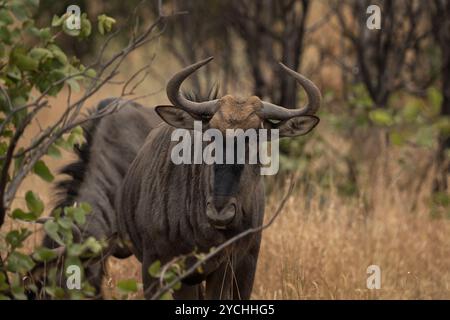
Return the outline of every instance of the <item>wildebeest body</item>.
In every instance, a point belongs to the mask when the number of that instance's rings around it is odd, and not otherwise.
[[[157,279],[152,279],[148,273],[149,266],[158,259],[164,264],[177,256],[196,252],[208,252],[210,248],[219,245],[229,238],[249,228],[261,225],[264,211],[264,187],[261,177],[254,181],[256,166],[246,166],[243,171],[241,180],[245,182],[251,179],[251,184],[242,183],[238,192],[238,197],[242,198],[242,205],[231,225],[225,230],[217,230],[207,220],[205,204],[210,193],[209,184],[213,166],[204,164],[176,165],[170,160],[171,150],[174,145],[170,137],[174,128],[162,123],[150,133],[138,155],[132,164],[124,181],[122,195],[118,200],[118,223],[121,234],[131,242],[134,253],[143,264],[144,287],[150,288]],[[206,290],[207,298],[223,298],[238,297],[248,299],[252,288],[260,241],[260,234],[255,234],[238,242],[231,248],[221,253],[205,264],[203,271],[187,278],[181,291],[175,293],[175,297],[196,298],[200,281],[206,280]],[[238,281],[241,287],[230,286],[233,281]],[[148,289],[146,296],[150,297],[153,291]]]
[[[117,233],[117,227],[114,203],[128,168],[136,156],[150,130],[161,121],[152,108],[145,108],[137,103],[127,102],[116,112],[100,119],[87,121],[82,127],[86,142],[80,146],[75,147],[78,159],[64,167],[60,172],[69,176],[69,177],[59,182],[56,189],[59,196],[59,200],[56,206],[62,208],[83,202],[89,203],[92,208],[92,212],[86,216],[86,223],[79,227],[83,238],[74,241],[81,241],[91,237],[101,240],[109,239]],[[99,294],[104,271],[102,263],[98,263],[94,266],[88,267],[85,271],[87,279],[96,289]],[[131,254],[126,248],[114,245],[113,255],[117,257],[126,257]],[[44,236],[43,245],[49,248],[54,248],[58,246],[49,236]],[[113,103],[114,99],[105,99],[98,104],[97,108],[104,108]]]

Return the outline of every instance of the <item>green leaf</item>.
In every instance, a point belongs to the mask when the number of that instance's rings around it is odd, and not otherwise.
[[[9,285],[6,280],[6,276],[4,272],[2,270],[0,273],[0,292],[9,289]]]
[[[9,25],[13,23],[14,21],[12,17],[10,16],[9,12],[5,9],[1,9],[0,12],[0,25]]]
[[[91,22],[89,20],[86,13],[83,13],[81,16],[81,29],[79,35],[80,38],[87,38],[91,34],[92,28]]]
[[[13,60],[15,64],[20,70],[25,71],[36,71],[38,68],[39,61],[27,55],[18,53],[16,54],[15,54]]]
[[[148,270],[149,274],[153,277],[158,277],[161,267],[161,262],[158,260],[156,260],[156,261],[152,263]]]
[[[72,229],[73,224],[72,220],[68,217],[62,217],[58,219],[57,218],[57,222],[63,229],[70,230]]]
[[[411,122],[417,119],[418,115],[420,114],[422,102],[418,99],[413,99],[410,103],[406,104],[401,113],[403,119],[409,122]]]
[[[36,174],[45,181],[50,182],[54,181],[54,177],[47,166],[44,161],[40,160],[39,161],[38,160],[34,166],[33,171]]]
[[[60,159],[62,156],[60,151],[56,145],[54,144],[50,146],[46,154],[55,159]]]
[[[417,144],[420,146],[431,148],[433,147],[436,139],[435,132],[432,127],[428,126],[427,127],[423,127],[419,128],[416,134],[416,138],[415,139]]]
[[[431,108],[437,115],[439,112],[442,104],[443,98],[442,92],[437,88],[435,87],[430,87],[427,91],[427,97],[431,104]]]
[[[80,203],[80,207],[84,210],[85,214],[88,214],[92,212],[92,208],[90,204],[85,202],[81,202],[83,203]]]
[[[55,222],[51,220],[48,220],[44,225],[44,229],[49,237],[53,239],[54,241],[63,246],[65,245],[58,232],[59,230],[59,225]]]
[[[63,79],[67,76],[63,69],[52,69],[49,74],[44,72],[35,79],[35,84],[41,93],[48,90],[48,94],[55,97],[58,92],[63,88],[64,84]]]
[[[76,222],[78,225],[82,225],[85,224],[86,220],[86,214],[82,208],[75,208],[75,210],[73,212],[73,217]]]
[[[6,142],[0,142],[0,155],[3,155],[1,156],[5,155],[9,146],[8,145]]]
[[[439,131],[441,135],[446,137],[450,136],[450,117],[446,117],[442,116],[436,121],[435,125],[436,127]]]
[[[137,292],[138,288],[138,286],[136,280],[132,279],[128,279],[126,280],[120,280],[117,285],[117,288],[122,292],[126,294],[129,293],[133,293]]]
[[[80,92],[80,86],[77,80],[73,78],[70,78],[66,81],[67,83],[70,87],[72,91],[77,93]]]
[[[99,254],[101,252],[102,248],[102,246],[99,241],[92,237],[90,237],[84,242],[83,247],[88,249],[93,253],[95,254]]]
[[[53,260],[57,257],[57,253],[50,249],[45,247],[38,247],[33,254],[33,258],[38,261],[44,262],[48,262]]]
[[[168,291],[166,292],[162,295],[161,294],[160,300],[173,300],[173,296],[171,292]]]
[[[35,265],[33,261],[29,256],[19,252],[15,251],[13,251],[9,256],[6,262],[8,271],[17,273],[24,274],[32,269]]]
[[[8,45],[10,45],[12,42],[12,37],[11,33],[7,27],[5,26],[0,26],[0,41]]]
[[[68,149],[72,149],[75,144],[81,145],[82,144],[85,142],[84,134],[83,133],[83,129],[79,126],[77,126],[71,131],[65,142],[70,148]]]
[[[19,230],[13,230],[7,233],[7,234],[5,238],[6,241],[13,249],[22,247],[23,246],[23,242],[33,233],[27,229],[23,228]]]
[[[12,213],[12,218],[15,219],[26,221],[34,221],[38,218],[35,213],[29,212],[24,212],[23,210],[19,209],[14,209]]]
[[[16,82],[21,80],[22,78],[21,73],[19,69],[16,65],[10,65],[6,73],[8,78]],[[0,35],[0,39],[1,41],[1,37]],[[0,30],[1,31],[1,27]],[[0,33],[1,36],[1,32]]]
[[[397,146],[403,146],[406,140],[401,133],[397,132],[390,132],[389,134],[389,138],[391,142],[392,143]]]
[[[64,15],[60,17],[59,17],[56,15],[54,15],[51,22],[51,26],[54,27],[58,27],[62,25],[65,19]]]
[[[25,196],[26,204],[27,204],[27,208],[37,216],[39,216],[43,213],[44,209],[44,204],[40,198],[35,194],[32,191],[28,191]]]
[[[116,20],[115,19],[104,14],[98,16],[98,29],[100,34],[104,35],[104,34],[109,32],[112,30],[112,26],[116,23]]]
[[[50,40],[50,39],[52,35],[50,28],[43,28],[38,31],[38,35],[41,40],[46,42],[46,41]]]
[[[369,117],[375,124],[383,126],[391,126],[394,122],[392,115],[387,111],[382,109],[377,109],[375,110],[374,110],[369,113]]]
[[[29,15],[25,7],[23,1],[13,0],[9,3],[9,6],[11,10],[14,15],[19,21],[23,21],[27,19]]]
[[[48,48],[52,53],[55,58],[60,64],[65,65],[69,62],[68,61],[66,54],[57,46],[58,45],[52,44],[48,46]]]
[[[72,245],[68,248],[68,255],[71,256],[77,257],[81,255],[83,253],[84,249],[82,245],[77,243],[76,243]]]
[[[43,48],[33,48],[30,52],[30,54],[29,54],[31,58],[38,61],[39,63],[44,62],[48,59],[49,59],[53,58],[53,54],[50,50]]]
[[[85,75],[90,78],[95,78],[97,74],[95,70],[91,68],[90,68],[85,71]]]

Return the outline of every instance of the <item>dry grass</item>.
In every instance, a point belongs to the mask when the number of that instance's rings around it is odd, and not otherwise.
[[[283,212],[276,222],[264,234],[252,299],[450,299],[450,257],[448,248],[450,240],[450,221],[430,218],[426,209],[421,212],[409,212],[408,203],[401,191],[393,186],[389,188],[379,187],[376,191],[384,200],[374,204],[369,215],[365,216],[362,201],[355,199],[342,199],[333,190],[326,192],[322,191],[311,199],[308,206],[300,191],[289,199]],[[140,277],[140,264],[135,260],[122,261],[114,259],[109,262],[109,285],[104,287],[114,297],[114,285],[119,279]],[[366,288],[366,268],[373,263],[381,267],[382,281],[380,290],[370,290]],[[275,210],[281,195],[272,195],[268,202],[266,218]],[[140,298],[140,293],[133,298]]]
[[[315,197],[309,207],[305,208],[305,202],[300,198],[292,198],[288,204],[284,213],[272,228],[266,232],[264,236],[253,297],[264,299],[444,299],[450,298],[450,257],[448,253],[448,246],[450,238],[450,221],[430,218],[426,212],[420,213],[408,213],[408,205],[395,189],[378,189],[383,195],[384,201],[376,203],[370,216],[362,215],[362,204],[358,201],[342,201],[333,192],[323,194],[326,202],[321,206]],[[366,289],[367,267],[373,263],[381,267],[382,281],[380,290],[370,290]],[[274,208],[273,199],[269,208]]]

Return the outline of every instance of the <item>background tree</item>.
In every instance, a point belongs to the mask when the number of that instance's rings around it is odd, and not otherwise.
[[[423,61],[424,48],[422,42],[430,35],[430,31],[425,22],[426,3],[422,1],[396,1],[382,0],[374,2],[352,0],[335,2],[332,5],[340,30],[340,34],[346,41],[345,49],[342,53],[343,59],[355,67],[350,68],[356,78],[355,81],[362,81],[376,107],[385,108],[389,98],[392,93],[402,89],[412,88],[414,84],[425,90],[436,77],[422,73],[427,66],[417,65]],[[371,29],[367,27],[366,22],[369,16],[366,12],[367,8],[375,3],[381,10],[381,29]],[[421,78],[415,78],[416,74]]]
[[[438,171],[433,186],[433,192],[445,192],[449,189],[447,181],[450,168],[449,154],[450,146],[450,30],[450,1],[440,0],[434,0],[431,4],[429,12],[435,44],[439,48],[441,59],[440,75],[441,79],[442,102],[440,108],[440,114],[442,118],[442,129],[439,136],[438,145],[436,156],[436,160]]]

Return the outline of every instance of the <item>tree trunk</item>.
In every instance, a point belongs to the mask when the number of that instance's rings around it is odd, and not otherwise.
[[[440,47],[442,60],[441,72],[442,80],[442,91],[443,99],[441,107],[441,117],[450,117],[450,32],[450,1],[446,1],[442,2],[436,1],[436,12],[433,18],[434,22],[434,32],[438,46]],[[447,176],[450,170],[450,165],[446,154],[448,149],[450,151],[450,136],[444,136],[442,133],[439,139],[439,144],[436,155],[436,164],[438,172],[433,182],[433,192],[444,192],[448,190]]]
[[[446,153],[450,148],[450,136],[440,135],[438,144],[439,143],[436,155],[436,163],[438,171],[433,184],[433,192],[443,192],[448,190],[447,176],[450,170],[450,165],[448,162]],[[445,51],[442,47],[443,60],[442,73],[442,85],[443,101],[441,107],[441,116],[446,117],[450,117],[450,41],[444,45]]]

